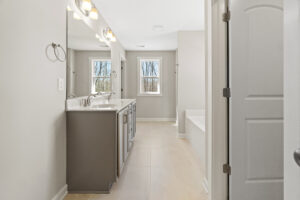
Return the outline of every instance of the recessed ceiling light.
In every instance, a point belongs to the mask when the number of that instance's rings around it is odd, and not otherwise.
[[[160,32],[164,31],[164,26],[160,25],[154,25],[152,28],[152,30],[156,32]]]
[[[145,48],[146,45],[144,44],[139,44],[135,46],[142,48]]]
[[[108,48],[109,46],[105,44],[100,44],[99,47],[101,47]]]

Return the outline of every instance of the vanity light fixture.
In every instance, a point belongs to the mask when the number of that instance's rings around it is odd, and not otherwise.
[[[90,12],[89,13],[89,17],[94,20],[97,20],[98,18],[98,12],[96,8],[92,8]]]
[[[111,42],[116,42],[116,37],[112,31],[108,26],[107,28],[103,29],[103,35],[106,41]]]
[[[111,39],[112,42],[116,42],[117,39],[116,38],[114,34]]]
[[[93,20],[97,20],[99,16],[98,11],[96,8],[94,3],[90,0],[75,0],[75,2],[76,6],[81,13],[85,16],[88,17]]]
[[[92,5],[91,0],[82,0],[82,2],[81,6],[83,10],[87,11],[91,11],[92,9]]]

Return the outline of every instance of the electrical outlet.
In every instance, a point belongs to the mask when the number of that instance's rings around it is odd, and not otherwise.
[[[64,79],[62,78],[58,78],[58,91],[63,91],[64,89]]]

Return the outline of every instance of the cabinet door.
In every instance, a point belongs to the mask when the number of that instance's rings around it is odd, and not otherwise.
[[[127,145],[128,143],[128,147],[127,151],[129,152],[130,151],[133,144],[133,109],[132,105],[129,106],[128,115],[128,140]]]
[[[125,162],[127,158],[128,154],[128,110],[126,110],[125,112],[124,110],[123,119],[123,161]]]
[[[123,112],[120,112],[118,115],[118,176],[120,176],[124,165],[123,152],[123,139],[124,141],[123,136]]]
[[[133,139],[135,137],[136,131],[136,103],[134,103],[133,106]]]

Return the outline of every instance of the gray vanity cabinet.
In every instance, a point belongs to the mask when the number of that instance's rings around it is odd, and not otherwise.
[[[118,138],[117,133],[117,112],[73,111],[71,112],[67,112],[67,180],[69,192],[74,193],[90,192],[95,193],[108,193],[112,185],[116,181],[117,175],[118,151],[117,142]]]
[[[108,193],[110,190],[112,185],[121,174],[132,146],[136,128],[135,127],[135,102],[118,111],[75,111],[67,112],[67,180],[68,188],[70,193]]]

